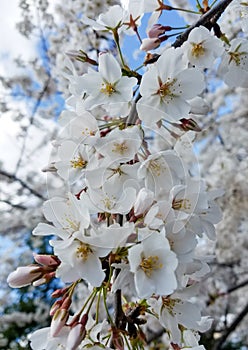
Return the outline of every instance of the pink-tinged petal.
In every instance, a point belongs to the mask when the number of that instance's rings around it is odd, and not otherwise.
[[[53,317],[51,322],[50,333],[52,337],[55,337],[59,335],[61,329],[63,328],[67,321],[69,317],[69,311],[65,309],[58,309],[55,313]]]
[[[8,275],[7,282],[11,288],[19,288],[27,286],[31,284],[36,280],[38,280],[41,276],[42,278],[43,272],[42,268],[38,265],[31,265],[27,266],[22,266],[17,268],[17,269]]]
[[[122,74],[120,66],[114,57],[109,53],[101,53],[99,57],[99,71],[101,75],[104,80],[105,81],[109,83],[116,83],[121,78]]]

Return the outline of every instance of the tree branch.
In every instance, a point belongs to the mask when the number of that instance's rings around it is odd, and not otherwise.
[[[246,304],[246,305],[242,311],[236,317],[229,327],[227,328],[222,336],[215,345],[213,350],[221,350],[222,348],[222,347],[229,336],[236,328],[241,322],[248,313],[248,304]]]
[[[8,200],[1,200],[1,202],[6,204],[14,208],[21,209],[21,210],[25,210],[28,208],[20,204],[14,204],[12,203]]]
[[[26,189],[31,193],[37,197],[43,200],[44,201],[47,199],[41,194],[27,185],[24,181],[17,177],[13,174],[11,174],[3,170],[0,170],[0,175],[2,175],[8,178],[12,181],[15,181],[20,183],[22,187]]]
[[[209,26],[212,27],[217,21],[225,10],[233,0],[221,0],[218,4],[213,7],[206,13],[194,24],[189,27],[183,34],[179,35],[175,42],[171,45],[176,48],[181,46],[187,39],[191,31],[195,28],[201,26],[201,25],[207,27],[209,30]]]

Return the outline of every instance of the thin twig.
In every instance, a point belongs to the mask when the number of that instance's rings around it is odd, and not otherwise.
[[[243,309],[236,317],[229,327],[227,328],[222,336],[215,345],[213,349],[214,350],[221,350],[224,344],[229,336],[237,327],[248,313],[248,304],[246,304],[246,305]]]
[[[46,199],[43,195],[38,192],[30,187],[21,179],[16,176],[17,175],[11,174],[3,170],[0,170],[0,175],[4,176],[8,178],[12,181],[14,181],[19,182],[22,186],[22,187],[26,189],[31,193],[37,197],[45,201]]]
[[[193,29],[202,25],[208,28],[213,26],[217,21],[225,10],[233,0],[223,0],[213,7],[199,19],[196,23],[192,25],[185,31],[180,35],[178,37],[174,43],[171,45],[176,48],[181,46],[187,39],[190,33]]]

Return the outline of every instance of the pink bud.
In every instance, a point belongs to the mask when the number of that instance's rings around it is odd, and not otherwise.
[[[76,350],[84,338],[86,334],[85,324],[86,325],[88,318],[88,316],[86,315],[84,315],[82,321],[79,323],[78,323],[72,327],[67,339],[66,349],[69,350]]]
[[[42,265],[49,266],[58,266],[60,263],[59,259],[56,256],[52,255],[39,254],[33,253],[34,258],[37,263]]]
[[[19,288],[27,286],[31,284],[35,281],[42,277],[43,273],[43,268],[37,265],[30,265],[26,266],[23,266],[19,267],[7,277],[7,282],[11,288]]]
[[[160,24],[154,24],[150,30],[148,32],[148,37],[151,38],[157,38],[161,35],[165,33],[166,31],[170,31],[171,29],[171,27],[169,26],[164,26]]]
[[[50,316],[53,316],[56,312],[59,308],[60,309],[61,306],[63,301],[61,300],[57,300],[52,306],[50,310]]]
[[[146,38],[142,40],[142,43],[140,47],[140,50],[147,51],[155,49],[160,46],[161,41],[160,40],[159,38]]]
[[[65,325],[68,319],[69,315],[69,311],[65,309],[58,309],[55,313],[52,319],[50,329],[50,333],[52,337],[57,337],[60,331]]]
[[[55,277],[55,272],[53,271],[54,272],[47,273],[42,276],[43,277],[33,282],[33,286],[35,286],[36,287],[49,282],[50,281]]]

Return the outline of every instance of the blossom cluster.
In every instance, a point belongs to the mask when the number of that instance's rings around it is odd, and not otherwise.
[[[197,255],[197,248],[202,236],[215,241],[215,226],[221,219],[221,212],[215,201],[223,192],[218,190],[208,191],[204,181],[198,177],[194,177],[181,149],[200,128],[194,119],[194,115],[205,115],[208,109],[204,100],[204,92],[207,87],[207,70],[219,61],[218,74],[225,83],[232,87],[236,86],[247,87],[247,58],[248,48],[246,39],[236,38],[226,43],[203,26],[195,27],[181,47],[167,46],[159,56],[149,53],[144,65],[147,71],[142,75],[133,70],[125,63],[120,46],[120,35],[137,33],[142,14],[153,11],[147,32],[149,38],[141,43],[141,49],[146,51],[157,48],[164,40],[165,27],[155,22],[162,11],[173,9],[159,1],[138,1],[130,0],[127,7],[115,5],[95,20],[84,17],[83,21],[97,31],[106,30],[113,34],[120,60],[109,52],[100,52],[97,62],[84,57],[88,71],[81,76],[77,75],[71,63],[67,63],[73,74],[68,75],[70,96],[68,100],[69,109],[62,112],[59,122],[62,128],[54,145],[57,149],[57,159],[52,161],[47,170],[55,172],[64,180],[68,194],[54,197],[45,202],[43,210],[46,222],[38,224],[32,233],[36,236],[53,236],[50,242],[54,255],[35,254],[35,264],[17,268],[8,278],[9,285],[13,287],[43,284],[56,277],[62,280],[66,286],[55,291],[53,297],[58,299],[53,305],[50,312],[52,319],[50,327],[35,331],[30,337],[33,350],[99,348],[126,349],[144,349],[148,342],[147,329],[151,318],[156,319],[166,332],[170,346],[174,349],[205,349],[199,342],[198,332],[205,332],[211,326],[211,318],[201,315],[201,308],[195,301],[199,283],[210,271],[206,257]],[[79,309],[73,310],[74,294],[80,285],[85,286],[85,299]]]

